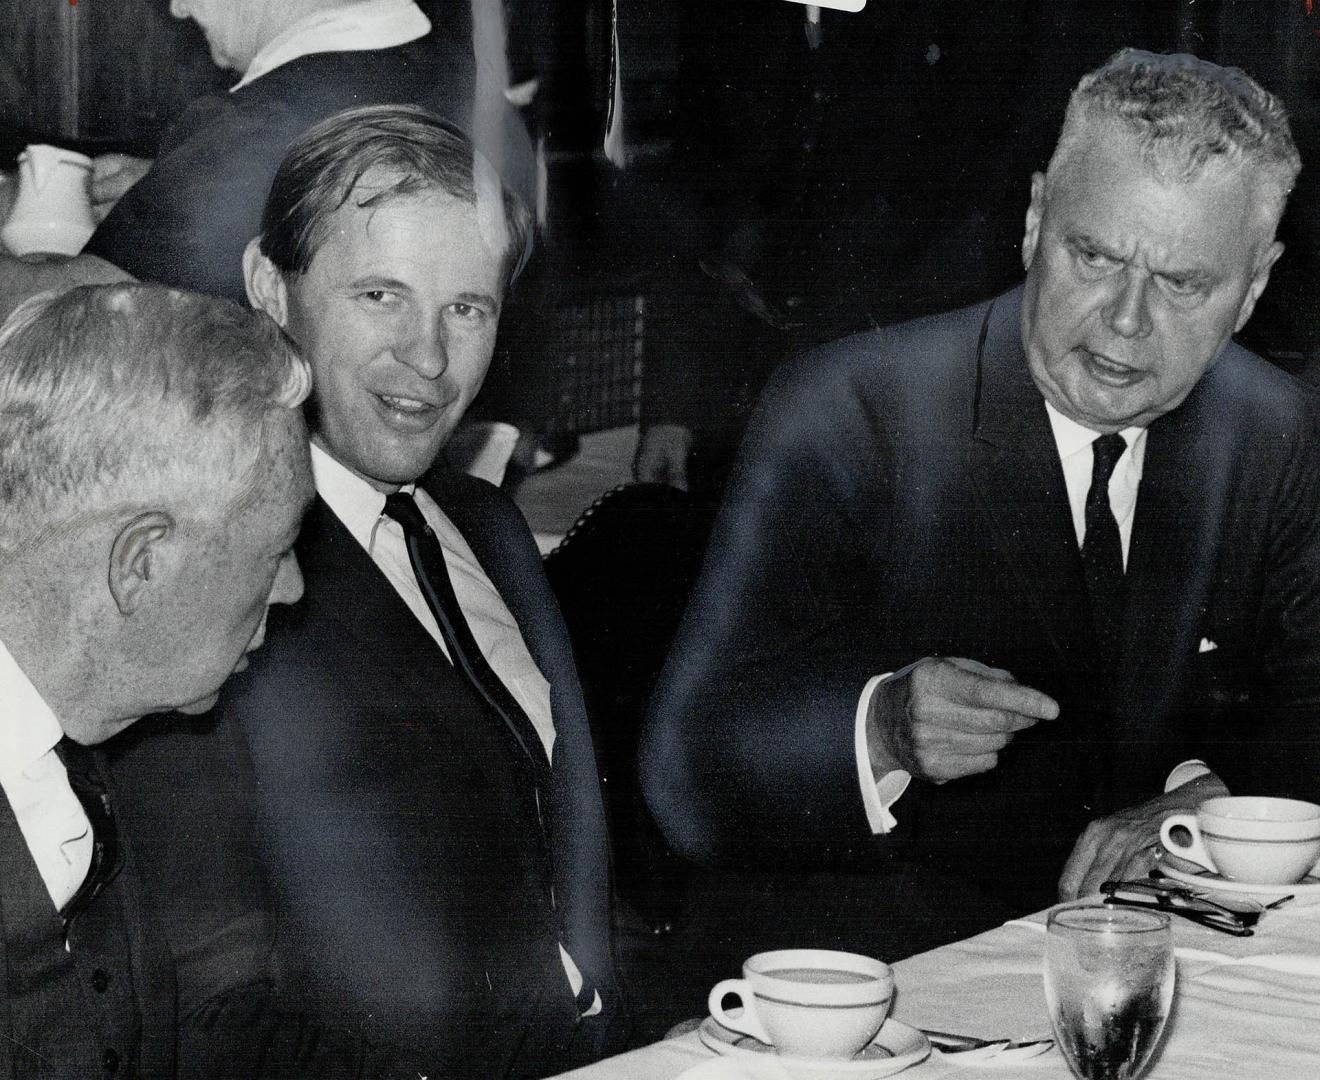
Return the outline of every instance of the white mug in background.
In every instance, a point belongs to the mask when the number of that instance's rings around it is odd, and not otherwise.
[[[743,978],[720,981],[711,991],[707,1000],[711,1016],[727,1028],[749,1035],[787,1055],[805,1057],[852,1058],[875,1038],[888,1014],[894,991],[893,973],[888,964],[863,955],[829,950],[794,949],[758,953],[743,964]],[[730,994],[740,997],[743,1008],[736,1016],[723,1009],[723,998]]]
[[[90,196],[91,158],[53,145],[28,145],[18,159],[18,192],[8,219],[0,231],[0,240],[10,253],[18,255],[34,253],[78,254],[94,231],[95,225]]]
[[[1195,814],[1177,814],[1167,817],[1161,825],[1161,842],[1169,852],[1234,881],[1259,884],[1292,884],[1301,880],[1315,868],[1320,856],[1320,805],[1291,799],[1245,796],[1208,799]],[[1177,842],[1172,831],[1180,827],[1191,833],[1191,844]]]

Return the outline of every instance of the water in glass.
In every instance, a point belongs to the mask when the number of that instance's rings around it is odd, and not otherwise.
[[[1048,921],[1044,980],[1047,1003],[1056,1038],[1072,1071],[1079,1080],[1134,1080],[1142,1074],[1156,1049],[1169,1014],[1174,990],[1175,966],[1168,914],[1096,905],[1077,905],[1052,912]]]

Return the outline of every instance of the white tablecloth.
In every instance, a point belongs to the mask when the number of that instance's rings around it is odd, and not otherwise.
[[[529,475],[511,494],[527,520],[543,555],[555,547],[583,512],[604,493],[632,479],[632,463],[638,437],[638,425],[633,425],[581,435],[579,452],[563,464]]]
[[[1178,979],[1174,1010],[1160,1052],[1147,1080],[1304,1080],[1320,1076],[1320,903],[1295,904],[1267,914],[1252,938],[1235,938],[1174,918]],[[993,1037],[1050,1035],[1041,975],[1044,940],[1044,913],[895,964],[897,991],[893,1015],[905,1023],[939,1030]],[[673,1080],[690,1067],[714,1057],[692,1032],[564,1075],[575,1080]],[[1008,1068],[957,1064],[936,1054],[900,1075],[911,1080],[1021,1076],[1036,1080],[1067,1080],[1071,1075],[1058,1051]]]

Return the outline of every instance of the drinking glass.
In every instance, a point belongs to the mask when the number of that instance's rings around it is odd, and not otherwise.
[[[1084,904],[1054,910],[1048,918],[1044,976],[1045,994],[1056,1039],[1074,1076],[1082,1080],[1134,1080],[1143,1073],[1159,1042],[1170,1011],[1175,981],[1175,966],[1169,915],[1162,912]]]

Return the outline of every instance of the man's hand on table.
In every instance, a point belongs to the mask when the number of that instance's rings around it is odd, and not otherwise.
[[[1077,841],[1060,878],[1058,892],[1060,899],[1066,901],[1097,892],[1105,880],[1133,880],[1147,876],[1161,854],[1160,827],[1165,817],[1176,812],[1193,812],[1207,799],[1230,793],[1222,781],[1212,773],[1206,773],[1174,790],[1092,822]],[[1178,866],[1195,870],[1200,868],[1165,855]]]
[[[67,256],[49,254],[18,256],[0,254],[0,321],[8,317],[15,307],[33,295],[47,290],[62,291],[82,284],[103,284],[134,280],[131,276],[103,259],[89,255]]]
[[[98,224],[105,218],[119,200],[152,166],[153,160],[120,153],[107,153],[93,158],[90,190],[93,212]]]
[[[879,684],[872,698],[867,719],[867,740],[874,773],[878,777],[900,767],[914,776],[939,783],[993,769],[1000,753],[1017,732],[1058,716],[1059,705],[1045,694],[1017,683],[1009,672],[966,659],[956,658],[927,658]]]

